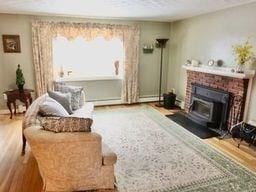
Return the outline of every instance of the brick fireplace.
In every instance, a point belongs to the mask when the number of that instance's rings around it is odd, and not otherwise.
[[[186,89],[185,108],[185,112],[189,113],[192,103],[192,84],[196,84],[215,89],[216,90],[228,92],[230,97],[229,102],[227,113],[227,120],[225,123],[227,128],[234,124],[243,120],[246,113],[245,109],[247,108],[248,102],[248,98],[250,93],[252,76],[253,77],[255,72],[251,72],[247,74],[236,74],[229,71],[223,71],[211,69],[200,67],[193,67],[183,66],[187,71],[187,84]]]

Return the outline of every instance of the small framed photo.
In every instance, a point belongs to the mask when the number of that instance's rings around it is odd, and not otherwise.
[[[19,53],[21,52],[20,41],[20,36],[18,35],[2,35],[3,44],[4,52],[7,53]]]

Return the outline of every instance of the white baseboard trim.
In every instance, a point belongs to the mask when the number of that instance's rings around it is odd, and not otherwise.
[[[93,102],[94,106],[98,106],[111,105],[117,105],[122,104],[124,103],[120,100],[103,100],[101,101],[90,101],[88,102]]]
[[[112,100],[97,100],[99,101],[92,100],[88,102],[93,102],[95,106],[113,105],[117,105],[124,104],[121,99],[112,99],[114,100],[110,99]],[[151,96],[147,97],[143,97],[139,98],[138,104],[139,103],[153,102],[158,101],[159,98],[156,96],[149,97]],[[3,109],[1,110],[0,111],[0,115],[9,114],[10,114],[9,110],[7,109]],[[177,105],[181,107],[182,102],[176,102]],[[162,97],[161,100],[163,99]]]
[[[150,102],[154,102],[159,100],[159,97],[155,96],[157,97],[143,97],[139,98],[139,103]],[[161,100],[163,100],[163,97],[161,97]]]
[[[23,105],[17,105],[17,107],[16,112],[19,113],[23,113],[23,111],[26,111],[26,107]],[[9,109],[1,109],[0,111],[0,115],[5,115],[10,114],[10,113]],[[11,109],[14,110],[14,108]]]
[[[7,109],[3,109],[1,110],[0,111],[0,115],[3,115],[10,114],[10,111]]]
[[[181,109],[185,109],[185,102],[183,100],[177,99],[176,100],[175,105],[179,106]]]

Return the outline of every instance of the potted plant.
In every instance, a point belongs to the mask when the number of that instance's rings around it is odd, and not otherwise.
[[[245,72],[244,71],[244,67],[247,61],[249,61],[253,55],[252,48],[253,50],[253,46],[249,43],[248,39],[246,42],[242,44],[238,44],[233,46],[233,52],[236,58],[237,66],[236,72],[241,73]]]
[[[23,91],[23,86],[24,88],[25,81],[22,70],[21,71],[20,64],[18,64],[18,67],[16,71],[16,84],[19,90],[22,91]]]

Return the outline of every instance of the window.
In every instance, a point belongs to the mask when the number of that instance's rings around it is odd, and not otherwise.
[[[110,79],[121,79],[123,75],[123,63],[124,51],[123,44],[121,40],[117,38],[106,40],[102,37],[98,37],[90,41],[85,41],[82,37],[78,37],[73,40],[69,40],[61,36],[57,36],[53,41],[53,59],[54,73],[56,78],[62,78],[62,80],[87,80]]]

